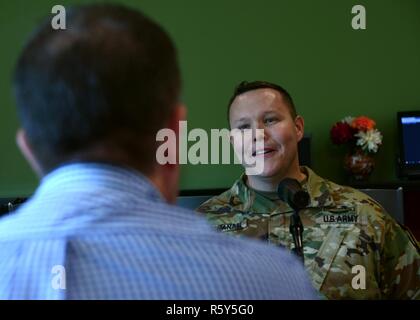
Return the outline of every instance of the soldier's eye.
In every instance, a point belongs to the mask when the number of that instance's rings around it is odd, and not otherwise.
[[[241,124],[243,125],[239,125],[238,128],[239,130],[250,129],[250,125],[246,124]]]
[[[266,123],[264,124],[273,124],[277,122],[279,120],[275,117],[268,117],[270,118],[266,118],[264,122]]]

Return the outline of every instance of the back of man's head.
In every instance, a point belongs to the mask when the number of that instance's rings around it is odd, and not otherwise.
[[[180,88],[180,75],[174,45],[164,30],[140,12],[122,6],[110,5],[88,5],[67,10],[65,30],[53,30],[50,20],[43,23],[30,38],[17,62],[14,81],[19,116],[28,141],[44,172],[50,171],[62,163],[75,159],[90,161],[110,153],[119,153],[136,159],[143,172],[151,170],[155,161],[156,139],[155,132],[164,126],[177,102]]]

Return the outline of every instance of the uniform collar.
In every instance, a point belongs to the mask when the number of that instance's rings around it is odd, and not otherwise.
[[[301,170],[307,175],[307,179],[305,183],[301,186],[309,193],[311,201],[310,207],[332,207],[336,205],[334,200],[331,195],[331,191],[328,182],[328,180],[324,179],[319,176],[312,170],[308,167],[304,166],[301,166]]]
[[[320,177],[312,170],[309,167],[301,166],[301,170],[306,174],[307,178],[302,186],[310,195],[310,205],[307,207],[334,207],[335,203],[332,197],[328,181]],[[254,207],[255,201],[258,197],[258,203],[262,202],[263,206],[270,212],[278,209],[279,204],[264,197],[258,194],[252,189],[247,186],[246,181],[246,175],[242,174],[240,178],[235,182],[231,189],[232,194],[236,195],[240,199],[244,206],[244,210],[248,210]],[[282,211],[290,211],[291,207],[284,203],[284,207]]]

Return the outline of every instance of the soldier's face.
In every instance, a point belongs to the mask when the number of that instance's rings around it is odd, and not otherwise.
[[[303,119],[299,116],[293,119],[288,108],[279,92],[275,90],[267,88],[262,88],[244,93],[236,97],[231,106],[229,115],[230,119],[230,125],[232,129],[252,129],[253,133],[257,129],[264,129],[264,135],[255,135],[249,139],[244,138],[244,147],[245,158],[253,157],[255,159],[263,157],[264,161],[264,169],[261,175],[265,177],[286,176],[298,167],[297,145],[303,136]],[[264,139],[264,146],[262,150],[256,150],[256,143],[257,139]],[[234,146],[236,148],[243,146]]]

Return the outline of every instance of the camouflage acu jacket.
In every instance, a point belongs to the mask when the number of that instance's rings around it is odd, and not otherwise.
[[[310,195],[310,205],[299,213],[304,227],[303,237],[305,266],[311,277],[314,286],[330,299],[420,299],[420,256],[416,240],[408,233],[376,202],[368,196],[352,188],[341,186],[320,177],[307,167],[301,167],[308,177],[302,186]],[[290,249],[294,247],[292,237],[289,231],[289,219],[293,211],[286,203],[278,199],[270,199],[248,187],[245,182],[246,177],[242,176],[228,191],[207,201],[196,210],[205,214],[210,222],[223,232],[263,239],[274,245],[284,246]]]

